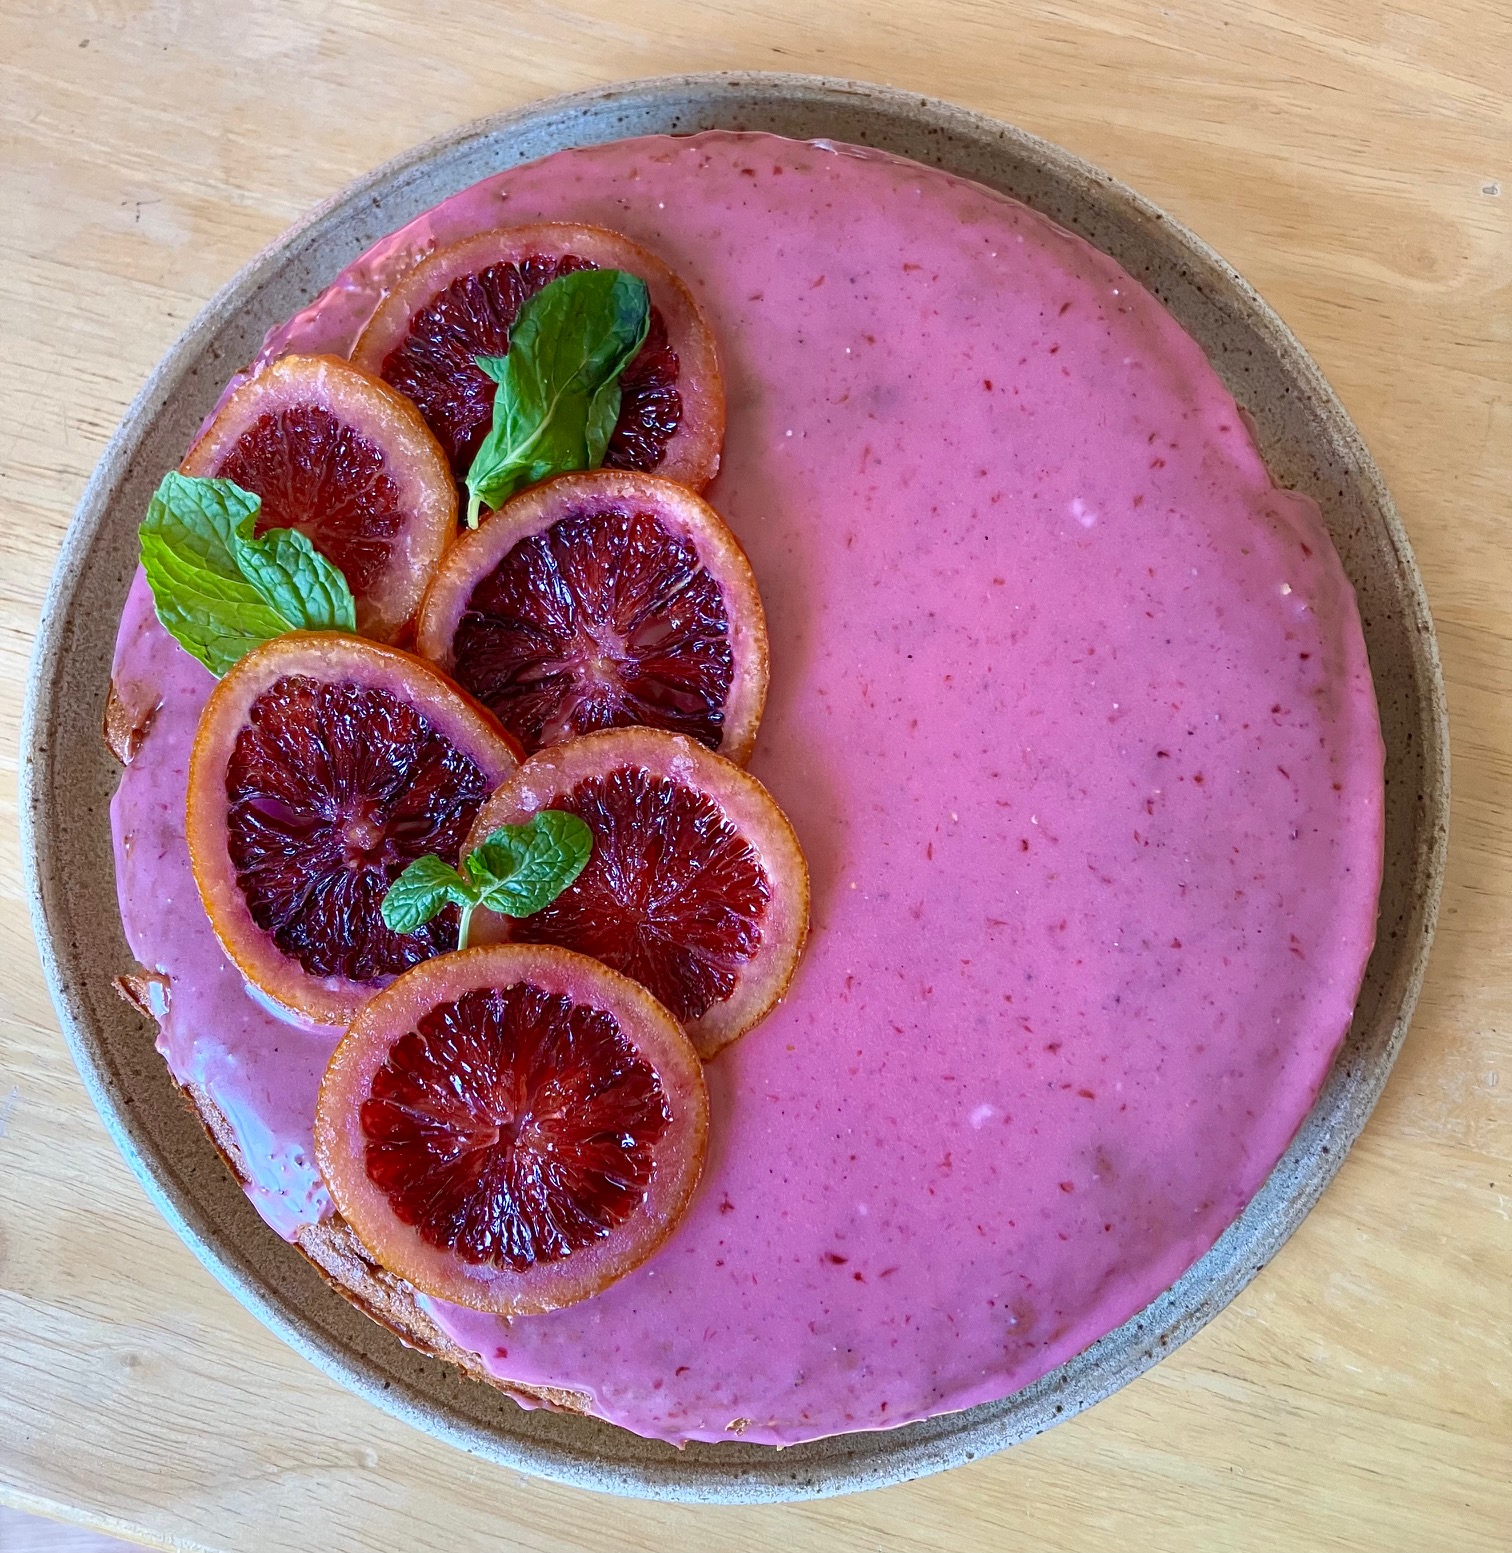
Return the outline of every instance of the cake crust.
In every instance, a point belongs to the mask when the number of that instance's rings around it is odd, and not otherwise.
[[[409,1284],[383,1268],[369,1256],[346,1221],[334,1211],[324,1218],[298,1227],[293,1243],[333,1290],[412,1349],[455,1366],[470,1378],[489,1385],[526,1405],[585,1416],[593,1415],[591,1398],[583,1392],[504,1379],[492,1374],[477,1356],[450,1339],[425,1312]],[[223,1110],[203,1086],[192,1083],[178,1086],[185,1103],[196,1116],[223,1163],[245,1190],[250,1176],[236,1134]],[[117,978],[116,987],[123,999],[145,1016],[153,1017],[154,984],[166,988],[166,977],[140,970]]]

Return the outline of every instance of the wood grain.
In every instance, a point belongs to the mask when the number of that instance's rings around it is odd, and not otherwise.
[[[1365,0],[1040,0],[834,1],[427,0],[7,0],[0,12],[0,962],[0,1494],[15,1503],[181,1548],[474,1550],[864,1548],[1505,1549],[1512,1451],[1512,743],[1512,548],[1512,14],[1495,0],[1416,7]],[[940,1478],[838,1502],[722,1511],[612,1501],[523,1479],[433,1443],[343,1393],[258,1326],[203,1271],[152,1210],[87,1104],[43,991],[22,897],[15,816],[18,721],[31,639],[62,530],[110,430],[143,377],[206,297],[302,211],[378,161],[461,121],[561,90],[675,69],[804,69],[887,82],[1002,116],[1106,166],[1205,236],[1260,288],[1321,362],[1385,471],[1417,550],[1441,632],[1454,741],[1455,814],[1442,928],[1417,1022],[1379,1111],[1325,1199],[1279,1258],[1217,1322],[1156,1370],[1092,1412],[1015,1451]]]

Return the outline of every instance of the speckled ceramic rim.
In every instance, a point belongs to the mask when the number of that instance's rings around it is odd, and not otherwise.
[[[418,1427],[490,1460],[568,1483],[621,1494],[730,1504],[821,1496],[891,1484],[966,1462],[1028,1438],[1112,1393],[1200,1328],[1238,1293],[1300,1223],[1367,1119],[1403,1037],[1417,996],[1438,906],[1447,823],[1447,733],[1438,654],[1421,582],[1392,503],[1352,424],[1314,365],[1277,317],[1218,255],[1125,187],[1065,152],[981,115],[887,89],[822,78],[762,74],[673,77],[584,92],[483,121],[402,156],[318,209],[254,261],[208,305],[146,383],[108,446],[66,537],[39,633],[25,723],[22,822],[36,932],[61,1024],[92,1098],[123,1153],[171,1224],[207,1267],[270,1328],[340,1382]],[[484,175],[559,149],[640,134],[734,127],[871,144],[997,187],[1089,238],[1152,288],[1199,341],[1254,420],[1276,478],[1316,496],[1359,595],[1387,744],[1387,856],[1379,937],[1348,1041],[1313,1111],[1262,1190],[1209,1254],[1145,1311],[1033,1386],[1003,1401],[886,1432],[854,1433],[780,1451],[733,1442],[678,1451],[593,1420],[521,1410],[498,1393],[408,1349],[329,1290],[305,1260],[265,1229],[168,1081],[148,1025],[115,998],[109,979],[128,962],[112,892],[74,886],[112,876],[107,804],[117,776],[98,735],[116,625],[135,559],[134,528],[161,470],[175,464],[227,375],[250,359],[265,330],[298,308],[375,239]]]

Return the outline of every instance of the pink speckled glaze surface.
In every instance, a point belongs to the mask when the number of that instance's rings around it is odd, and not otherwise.
[[[708,494],[748,548],[770,615],[773,693],[752,767],[791,815],[814,869],[814,937],[787,1001],[711,1066],[712,1150],[700,1195],[667,1247],[637,1273],[579,1307],[511,1323],[427,1301],[438,1322],[506,1379],[583,1390],[603,1417],[654,1438],[783,1442],[894,1424],[1000,1397],[1032,1381],[1136,1312],[1204,1252],[1254,1193],[1308,1111],[1347,1025],[1373,936],[1382,858],[1382,746],[1354,598],[1312,502],[1274,488],[1231,397],[1172,317],[1109,259],[1019,204],[949,175],[853,148],[717,133],[565,152],[478,184],[379,246],[268,348],[347,351],[395,263],[485,225],[556,217],[610,225],[653,247],[684,276],[708,313],[721,344],[731,414],[722,473]],[[279,1024],[247,998],[204,922],[183,851],[186,755],[210,679],[157,628],[139,577],[122,622],[116,681],[134,705],[164,704],[112,807],[123,918],[135,954],[173,979],[159,1044],[177,1078],[204,1086],[242,1139],[257,1207],[281,1234],[328,1208],[312,1162],[310,1110],[331,1039]]]

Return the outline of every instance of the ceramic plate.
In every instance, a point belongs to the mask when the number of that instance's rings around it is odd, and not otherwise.
[[[1063,151],[986,117],[874,86],[788,75],[667,77],[569,96],[475,124],[412,152],[354,184],[260,255],[206,307],[148,381],[111,440],[66,537],[41,626],[29,696],[23,772],[23,825],[36,932],[62,1027],[92,1097],[124,1155],[181,1238],[243,1303],[302,1354],[362,1396],[440,1438],[515,1468],[595,1489],[662,1498],[743,1502],[826,1495],[893,1483],[999,1451],[1097,1402],[1157,1361],[1227,1305],[1291,1234],[1334,1173],[1377,1099],[1413,1011],[1436,914],[1445,847],[1447,774],[1443,689],[1430,616],[1409,546],[1382,481],[1346,413],[1296,340],[1242,279],[1199,240],[1111,178]],[[68,881],[111,876],[112,852],[107,807],[119,773],[99,737],[117,622],[136,559],[136,525],[162,470],[174,466],[230,373],[251,359],[267,329],[304,305],[370,243],[476,179],[554,151],[628,136],[729,127],[869,144],[978,181],[1020,199],[1090,240],[1148,286],[1194,336],[1253,420],[1274,477],[1316,498],[1359,597],[1386,742],[1386,857],[1379,935],[1347,1042],[1299,1135],[1244,1214],[1174,1287],[1124,1325],[1032,1387],[1002,1401],[889,1431],[855,1433],[779,1450],[733,1442],[674,1449],[591,1419],[522,1410],[498,1392],[412,1351],[333,1293],[308,1263],[264,1225],[222,1164],[155,1053],[152,1028],[116,997],[110,979],[129,961],[111,891],[76,892]]]

